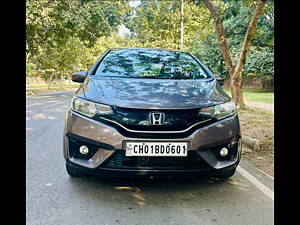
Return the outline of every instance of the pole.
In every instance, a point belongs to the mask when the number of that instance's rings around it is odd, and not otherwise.
[[[183,1],[185,0],[181,0],[181,37],[180,46],[180,50],[183,50],[184,42],[184,28],[183,24],[184,8],[184,3]]]

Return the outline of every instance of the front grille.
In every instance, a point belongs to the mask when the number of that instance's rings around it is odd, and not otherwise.
[[[142,131],[138,132],[131,132],[126,130],[114,123],[103,120],[98,120],[101,122],[109,125],[113,127],[121,134],[126,137],[132,138],[155,139],[168,139],[173,138],[171,139],[185,138],[189,136],[195,131],[198,129],[208,125],[212,123],[213,122],[209,121],[205,123],[197,125],[188,130],[184,132],[176,133],[171,132],[171,131],[167,133],[156,133],[150,132],[152,133],[147,133]]]
[[[205,168],[209,168],[208,164],[194,151],[189,151],[187,157],[125,157],[125,150],[116,150],[113,155],[104,162],[101,166],[105,168],[124,169],[139,169],[143,168],[152,169],[194,169],[199,168],[203,169]]]
[[[162,131],[160,132],[169,131],[182,131],[189,128],[195,124],[207,121],[206,125],[215,121],[211,118],[200,114],[198,109],[193,109],[171,110],[161,110],[139,109],[133,109],[117,107],[113,107],[114,115],[106,115],[102,116],[102,118],[98,115],[94,117],[94,119],[120,128],[122,126],[126,128],[130,130],[141,131],[141,133],[144,131]],[[149,114],[152,112],[159,112],[165,114],[165,122],[161,125],[152,125],[149,120]],[[116,122],[114,123],[104,120],[106,119]],[[122,125],[120,127],[115,123]]]

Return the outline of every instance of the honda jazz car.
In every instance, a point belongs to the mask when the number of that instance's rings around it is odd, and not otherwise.
[[[108,49],[87,72],[78,72],[72,75],[72,81],[82,83],[72,99],[66,114],[63,138],[64,157],[66,161],[66,170],[70,176],[76,176],[95,175],[112,177],[117,176],[125,177],[138,176],[192,176],[196,178],[203,176],[227,178],[234,174],[241,157],[241,136],[238,116],[235,105],[221,87],[223,80],[215,76],[197,57],[187,52],[161,49],[128,48],[124,49]]]

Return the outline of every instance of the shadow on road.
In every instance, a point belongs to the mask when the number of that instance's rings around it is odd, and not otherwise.
[[[251,186],[239,178],[234,177],[226,180],[212,178],[208,179],[177,178],[169,179],[130,179],[102,178],[91,176],[90,177],[78,178],[69,178],[72,189],[76,195],[88,199],[93,195],[94,202],[95,201],[99,200],[99,204],[103,204],[106,200],[108,205],[114,201],[119,203],[117,204],[137,205],[135,206],[151,205],[156,206],[161,204],[165,206],[174,204],[174,202],[189,202],[189,204],[196,204],[200,201],[204,202],[207,201],[211,202],[211,199],[217,199],[216,204],[219,203],[231,201],[233,195],[239,195],[234,197],[234,199],[244,198],[246,192],[251,190]]]

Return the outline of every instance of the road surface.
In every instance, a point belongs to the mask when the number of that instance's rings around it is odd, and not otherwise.
[[[238,168],[238,172],[231,178],[225,181],[215,179],[203,180],[129,180],[103,179],[95,177],[73,178],[69,177],[66,172],[62,150],[62,140],[64,116],[74,90],[47,94],[39,94],[26,97],[26,225],[33,225],[59,225],[138,225],[165,225],[174,224],[195,225],[199,224],[204,225],[272,225],[274,221],[274,214],[273,179],[255,168],[250,162],[243,160]]]

